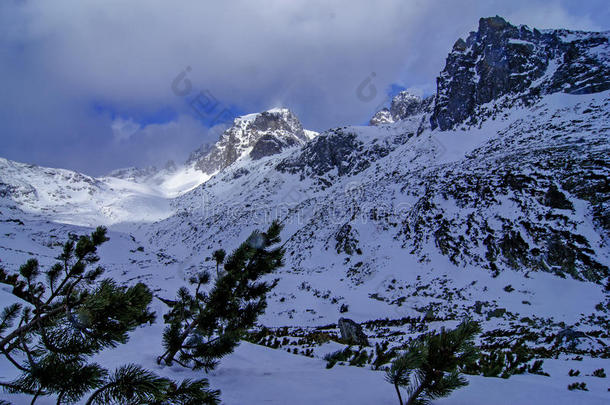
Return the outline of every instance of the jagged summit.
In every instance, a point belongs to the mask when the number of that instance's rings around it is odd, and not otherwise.
[[[402,91],[392,98],[390,109],[385,108],[376,113],[370,120],[370,125],[378,125],[396,122],[420,113],[427,112],[431,112],[431,107],[435,98],[431,96],[424,98],[406,91]]]
[[[315,136],[315,132],[303,129],[302,125],[296,116],[287,108],[275,108],[264,112],[245,115],[235,118],[232,126],[223,133],[216,144],[208,148],[204,148],[199,154],[200,156],[190,159],[198,170],[211,175],[227,167],[242,157],[249,156],[255,160],[278,153],[287,148],[303,144]]]
[[[478,31],[470,33],[466,40],[458,39],[448,57],[444,68],[437,80],[437,96],[431,123],[433,128],[448,129],[474,115],[476,108],[506,95],[524,102],[529,103],[543,94],[562,92],[572,94],[590,94],[610,89],[610,57],[609,32],[601,33],[561,30],[539,30],[523,26],[513,26],[501,17],[480,18]]]
[[[466,40],[461,38],[456,41],[437,80],[437,95],[423,99],[404,90],[392,99],[390,108],[383,108],[371,118],[370,125],[378,125],[396,122],[420,113],[430,113],[430,123],[433,129],[448,130],[458,124],[479,122],[503,109],[509,108],[517,103],[530,104],[543,95],[561,92],[571,94],[592,94],[610,89],[610,32],[589,32],[563,30],[540,30],[523,25],[514,26],[501,17],[480,18],[478,30],[470,33]],[[507,99],[485,111],[484,106],[489,103],[499,101],[503,96]]]

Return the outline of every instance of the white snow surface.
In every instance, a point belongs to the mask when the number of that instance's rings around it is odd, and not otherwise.
[[[422,115],[389,125],[347,128],[366,149],[385,148],[388,152],[361,172],[340,177],[335,171],[324,175],[331,185],[321,188],[314,177],[275,170],[278,162],[298,157],[308,145],[255,161],[243,158],[211,177],[183,167],[159,182],[143,183],[110,177],[94,178],[67,170],[46,168],[0,159],[0,183],[7,194],[0,193],[0,265],[13,271],[29,257],[36,257],[45,265],[51,264],[67,234],[90,232],[92,225],[110,225],[110,241],[99,250],[108,275],[124,283],[145,282],[160,295],[170,299],[195,271],[214,269],[209,254],[220,246],[230,252],[254,229],[261,229],[277,216],[286,224],[281,238],[288,243],[286,266],[273,276],[281,279],[269,298],[269,307],[259,323],[269,327],[285,326],[311,328],[336,322],[340,315],[358,321],[419,315],[418,308],[439,300],[432,296],[409,294],[401,305],[392,304],[388,284],[407,289],[417,285],[429,285],[428,291],[437,292],[446,287],[464,296],[455,301],[461,315],[474,315],[470,306],[476,301],[488,301],[521,317],[544,317],[575,326],[606,297],[599,284],[558,277],[550,273],[503,271],[495,278],[477,262],[458,266],[439,252],[432,241],[424,242],[420,253],[406,249],[390,223],[398,218],[401,205],[412,211],[419,198],[404,191],[388,174],[396,172],[414,177],[446,165],[464,162],[479,149],[508,143],[529,122],[578,117],[585,106],[608,106],[609,92],[590,95],[551,94],[530,108],[514,108],[499,118],[483,122],[479,127],[459,128],[453,131],[432,131]],[[339,365],[327,371],[322,355],[337,348],[331,344],[318,348],[314,359],[244,342],[209,375],[212,387],[222,389],[222,400],[226,405],[296,404],[397,404],[395,393],[380,371]],[[608,360],[585,356],[580,362],[569,356],[543,362],[550,377],[526,374],[504,379],[469,376],[470,385],[433,404],[609,404],[608,380],[585,375],[602,366],[610,371]],[[97,360],[111,368],[132,361],[175,379],[203,377],[200,372],[158,366],[154,358],[160,354],[163,305],[155,299],[157,322],[134,332],[128,344],[102,353]],[[608,246],[592,224],[586,221],[589,205],[574,197],[575,217],[580,218],[579,232],[592,241],[599,261],[610,265]],[[349,255],[335,250],[335,229],[348,222],[359,239],[363,254]],[[392,207],[386,223],[346,219],[347,212],[333,212],[333,202],[342,207],[357,206],[357,216],[385,203]],[[501,200],[489,218],[490,227],[501,226],[499,218],[515,216],[515,201]],[[509,326],[511,319],[494,318],[484,321],[484,331]],[[14,370],[3,358],[0,362],[0,378],[14,377]],[[461,210],[439,196],[436,201],[449,215]],[[568,383],[586,381],[589,392],[567,391]],[[0,291],[0,303],[8,304],[13,298],[4,286]],[[27,397],[2,395],[17,405],[29,403]],[[566,376],[571,368],[584,372],[578,379]],[[520,152],[512,145],[501,152],[507,155]],[[350,305],[345,315],[337,312],[340,304]],[[593,124],[592,133],[609,136]],[[349,271],[360,262],[356,277]],[[39,404],[52,404],[54,400],[40,399]],[[516,289],[511,293],[504,290],[508,284]],[[406,331],[405,338],[418,336]],[[422,124],[425,131],[415,135]]]

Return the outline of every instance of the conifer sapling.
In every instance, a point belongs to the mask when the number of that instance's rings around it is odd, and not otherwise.
[[[194,294],[187,287],[180,288],[176,301],[162,300],[170,306],[170,310],[164,317],[167,326],[164,333],[163,340],[166,351],[158,358],[158,362],[171,365],[175,362],[183,366],[198,369],[211,370],[217,365],[218,359],[232,352],[246,331],[254,326],[266,307],[266,295],[277,283],[260,281],[261,277],[272,272],[283,264],[284,249],[280,246],[276,246],[280,241],[281,224],[273,222],[265,233],[254,231],[224,262],[224,270],[215,281],[209,292],[204,292],[203,288],[210,280],[209,274],[201,273],[189,280],[194,287]],[[218,265],[224,261],[224,251],[219,250],[213,254]]]
[[[430,333],[412,342],[406,351],[395,359],[386,373],[386,380],[394,386],[399,400],[400,405],[407,404],[407,405],[424,404],[432,400],[447,396],[454,390],[469,384],[460,372],[464,366],[476,360],[478,351],[474,345],[474,338],[480,331],[479,323],[469,320],[465,320],[454,330],[447,330],[443,328],[439,333]],[[407,401],[403,402],[400,387],[407,389]]]
[[[0,352],[22,374],[12,381],[0,381],[0,385],[6,392],[32,395],[32,405],[40,396],[56,396],[56,404],[76,402],[93,390],[87,404],[126,403],[146,403],[163,405],[195,403],[216,404],[218,393],[207,389],[205,380],[183,383],[180,388],[170,380],[158,377],[136,365],[123,366],[111,374],[97,363],[90,362],[89,358],[106,348],[113,348],[128,341],[128,334],[137,327],[154,321],[155,315],[148,309],[153,295],[146,285],[139,283],[130,287],[119,286],[111,279],[98,280],[105,270],[101,267],[87,268],[99,261],[96,249],[107,240],[105,228],[99,227],[90,235],[66,242],[56,264],[44,272],[36,259],[30,259],[13,275],[0,268],[0,283],[10,286],[17,302],[5,307],[0,315]],[[192,402],[192,400],[203,397],[208,401]]]

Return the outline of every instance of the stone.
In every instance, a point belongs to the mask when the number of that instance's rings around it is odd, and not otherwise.
[[[552,208],[563,209],[573,209],[573,205],[567,198],[564,193],[561,192],[555,185],[551,185],[546,193],[544,197],[544,204]]]
[[[338,322],[338,326],[340,330],[342,340],[347,343],[356,345],[365,346],[369,345],[368,339],[364,333],[362,327],[357,323],[350,319],[346,318],[340,318]]]
[[[567,328],[562,330],[557,334],[557,338],[561,343],[561,341],[572,342],[581,338],[587,337],[585,333],[581,331],[576,331],[572,329],[568,328]]]

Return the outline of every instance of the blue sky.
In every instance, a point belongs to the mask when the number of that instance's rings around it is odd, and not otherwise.
[[[186,0],[179,3],[159,0],[20,1],[6,0],[0,3],[0,156],[29,163],[73,169],[96,175],[124,166],[162,165],[169,159],[182,163],[191,151],[203,143],[216,140],[222,127],[214,127],[232,116],[282,106],[292,108],[307,129],[322,130],[335,126],[365,123],[388,94],[404,88],[426,95],[435,91],[435,80],[454,41],[476,28],[479,17],[499,14],[513,23],[545,28],[557,27],[588,30],[609,30],[610,11],[606,1],[552,1],[532,0],[494,1],[386,0],[284,1],[274,0],[221,2]],[[365,101],[356,96],[357,86],[374,73],[375,98]]]

